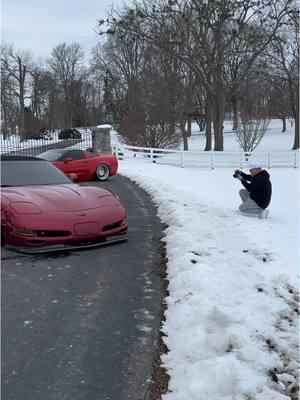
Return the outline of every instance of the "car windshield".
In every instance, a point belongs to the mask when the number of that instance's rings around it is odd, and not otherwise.
[[[55,150],[49,150],[38,155],[36,156],[39,158],[44,159],[51,162],[56,160],[60,160],[64,155],[67,152],[71,150],[57,149],[53,149]]]
[[[45,185],[49,185],[70,184],[72,182],[64,173],[54,166],[46,161],[32,160],[11,160],[7,161],[1,160],[1,187],[20,186]]]

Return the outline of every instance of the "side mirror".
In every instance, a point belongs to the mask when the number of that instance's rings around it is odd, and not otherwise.
[[[67,163],[72,161],[74,160],[70,157],[69,157],[65,159],[64,162],[65,163]]]

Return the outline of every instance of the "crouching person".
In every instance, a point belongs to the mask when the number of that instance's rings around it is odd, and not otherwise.
[[[239,210],[242,214],[252,216],[257,216],[260,218],[266,218],[270,212],[267,209],[270,203],[272,191],[272,186],[270,180],[270,176],[267,171],[262,169],[261,163],[257,162],[250,162],[249,169],[250,175],[246,174],[239,170],[236,170],[234,176],[237,179],[241,182],[245,189],[241,189],[239,193],[243,203],[239,206]]]

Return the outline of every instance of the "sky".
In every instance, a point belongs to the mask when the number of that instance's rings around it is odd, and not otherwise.
[[[69,44],[73,42],[78,42],[83,48],[87,58],[91,50],[97,42],[98,38],[95,30],[98,20],[107,16],[107,10],[111,9],[111,6],[115,7],[119,4],[124,4],[119,0],[50,0],[43,1],[37,0],[1,0],[1,38],[2,42],[13,43],[16,49],[30,50],[36,58],[40,57],[45,58],[50,56],[52,49],[60,43],[65,42]]]

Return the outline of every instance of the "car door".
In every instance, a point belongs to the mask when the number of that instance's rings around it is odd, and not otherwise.
[[[77,174],[78,180],[84,180],[87,178],[89,170],[88,160],[85,156],[81,150],[71,150],[65,154],[62,159],[63,164],[63,169],[66,174],[73,173]]]

